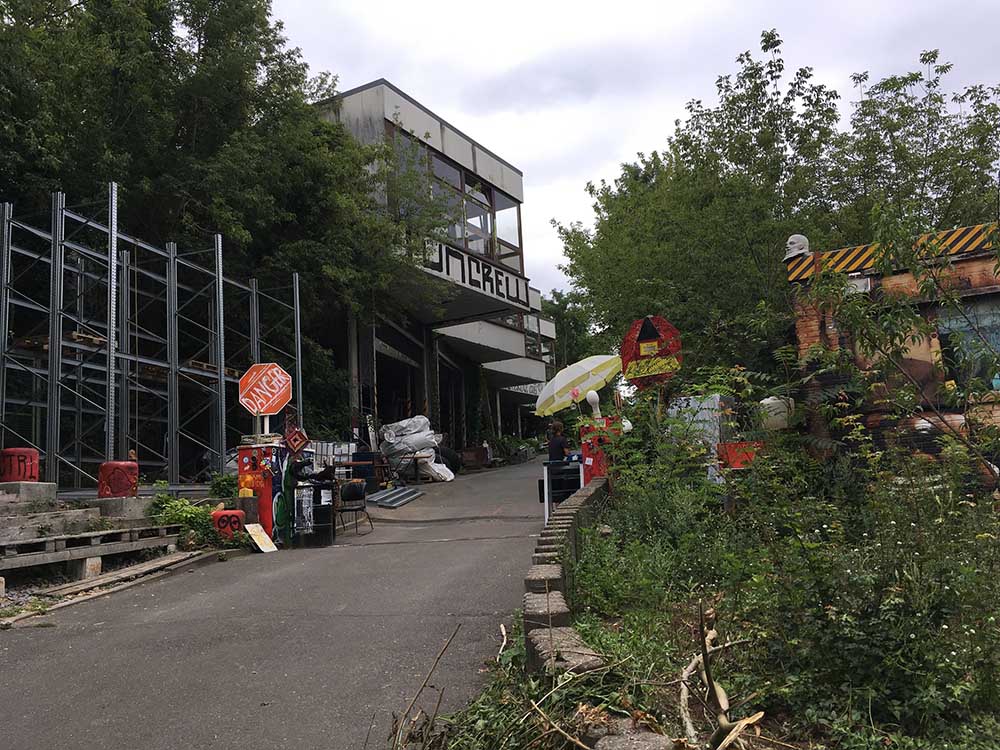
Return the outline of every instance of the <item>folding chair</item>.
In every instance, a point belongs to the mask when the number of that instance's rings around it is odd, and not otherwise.
[[[370,525],[370,533],[374,528],[373,521],[367,512],[366,499],[366,484],[364,480],[351,480],[340,485],[340,503],[337,510],[340,521],[341,528],[346,529],[346,522],[343,516],[347,513],[353,514],[356,534],[360,535],[359,528],[359,515],[363,514]]]

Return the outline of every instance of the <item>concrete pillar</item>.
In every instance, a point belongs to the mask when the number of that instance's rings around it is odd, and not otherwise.
[[[360,427],[361,416],[360,403],[360,379],[359,348],[357,318],[353,311],[348,311],[347,334],[349,381],[349,404],[352,433]]]
[[[4,577],[0,577],[0,598],[3,598],[5,595],[5,579]]]
[[[501,403],[500,391],[499,387],[496,391],[496,427],[498,436],[503,434],[502,424]]]
[[[425,392],[427,407],[427,414],[433,429],[437,430],[441,428],[440,421],[440,378],[439,374],[440,360],[440,346],[438,337],[431,328],[427,327],[424,330],[424,350]]]
[[[69,561],[68,570],[70,577],[76,580],[86,580],[100,575],[102,571],[102,558],[99,556]]]
[[[515,408],[516,412],[516,423],[517,437],[519,438],[523,437],[522,422],[522,407],[518,404]]]

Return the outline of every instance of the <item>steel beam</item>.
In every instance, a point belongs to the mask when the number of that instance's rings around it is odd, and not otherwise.
[[[294,336],[295,370],[295,398],[299,425],[304,427],[303,395],[302,376],[301,331],[300,306],[299,275],[296,271],[293,275]]]
[[[45,451],[45,476],[47,482],[57,482],[59,473],[58,456],[60,441],[61,405],[61,391],[60,387],[62,350],[63,266],[63,244],[65,197],[62,192],[52,194],[52,212],[49,316],[49,338]]]
[[[129,335],[130,310],[129,301],[131,253],[126,246],[119,254],[121,277],[118,289],[119,297],[117,322],[109,320],[109,328],[117,323],[119,327],[118,344],[118,353],[126,356],[118,357],[120,362],[119,375],[119,388],[120,400],[118,410],[119,417],[118,454],[121,459],[127,458],[129,449],[129,427],[131,403],[129,385],[131,342]]]
[[[113,181],[108,187],[108,213],[107,288],[106,303],[107,307],[106,364],[106,383],[105,446],[104,453],[105,459],[109,461],[114,460],[115,442],[115,419],[116,415],[115,398],[116,393],[115,372],[117,349],[117,331],[115,323],[117,319],[118,287],[117,224],[117,206],[118,186]]]
[[[177,283],[177,247],[175,243],[167,243],[166,247],[168,254],[167,277],[167,358],[168,367],[167,384],[167,433],[168,481],[172,484],[179,483],[180,471],[179,435],[180,431],[179,390],[179,359],[177,314],[178,306]]]
[[[258,282],[256,278],[251,278],[249,284],[250,288],[249,317],[249,322],[250,330],[249,335],[251,364],[255,364],[260,362],[260,328],[259,307]]]
[[[226,382],[225,369],[225,338],[223,284],[223,270],[222,235],[217,233],[214,237],[215,263],[215,324],[217,328],[215,339],[215,353],[218,381],[216,438],[218,442],[219,454],[219,460],[218,469],[220,473],[224,472],[226,457],[226,399],[225,386]]]
[[[4,447],[7,397],[6,388],[6,363],[10,326],[9,314],[10,308],[9,287],[12,270],[11,265],[11,222],[13,210],[11,203],[2,203],[0,207],[0,448]]]

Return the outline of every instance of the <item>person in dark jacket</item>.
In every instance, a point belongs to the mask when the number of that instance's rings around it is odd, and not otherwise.
[[[549,461],[564,461],[569,453],[569,445],[567,439],[564,435],[564,427],[562,423],[555,420],[552,424],[552,430],[553,434],[548,443],[548,457]]]

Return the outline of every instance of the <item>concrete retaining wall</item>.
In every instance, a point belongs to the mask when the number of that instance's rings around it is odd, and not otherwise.
[[[546,675],[562,672],[582,673],[605,667],[604,658],[588,646],[571,624],[571,599],[566,596],[572,592],[572,581],[567,579],[573,566],[565,567],[564,563],[577,560],[581,530],[592,525],[603,501],[607,498],[609,490],[607,478],[601,478],[593,481],[566,500],[551,515],[540,536],[524,581],[523,615],[526,651],[526,669],[529,673]],[[669,750],[675,747],[674,740],[637,726],[628,718],[585,738],[586,746],[599,750]]]
[[[581,530],[593,523],[601,503],[608,495],[608,482],[605,477],[593,481],[559,505],[551,515],[538,540],[532,561],[524,579],[525,591],[522,609],[526,648],[526,668],[532,673],[547,673],[563,671],[583,672],[601,667],[604,663],[600,656],[590,649],[571,626],[571,611],[567,593],[572,590],[571,581],[567,580],[568,570],[564,563],[576,559]]]

